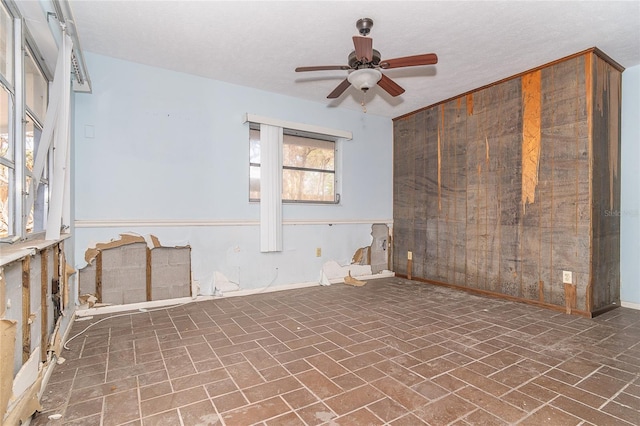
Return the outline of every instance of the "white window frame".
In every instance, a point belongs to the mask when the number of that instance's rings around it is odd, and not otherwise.
[[[333,155],[333,169],[309,168],[296,167],[282,164],[283,184],[283,188],[285,183],[284,172],[288,170],[307,172],[316,172],[331,175],[333,182],[333,200],[328,200],[314,199],[306,200],[283,198],[281,202],[289,204],[339,204],[340,200],[339,181],[339,171],[337,167],[339,155],[339,149],[338,151],[339,142],[336,138],[324,135],[313,134],[285,128],[282,129],[283,135],[283,145],[297,145],[291,142],[290,136],[300,138],[308,139],[312,141],[319,141],[326,142],[332,145]],[[260,125],[251,122],[250,127],[250,131],[255,131],[260,132]],[[262,164],[249,161],[250,170],[253,168],[260,168]],[[250,187],[249,196],[249,202],[259,202],[260,198],[252,197]],[[250,186],[251,184],[251,175],[250,177]]]
[[[352,132],[307,124],[287,121],[251,114],[246,114],[244,122],[250,124],[250,129],[259,129],[261,124],[281,128],[285,138],[288,135],[304,137],[321,140],[329,141],[334,143],[334,201],[308,200],[282,200],[282,203],[291,204],[328,204],[330,205],[339,204],[341,199],[341,152],[340,145],[343,140],[352,140]],[[260,202],[261,199],[251,198],[250,193],[248,198],[250,202]],[[249,162],[249,168],[253,164]],[[287,169],[283,165],[282,170]]]
[[[9,136],[12,153],[11,158],[0,158],[0,164],[9,167],[12,177],[9,184],[8,217],[9,215],[8,235],[0,236],[0,243],[39,238],[43,238],[45,231],[43,223],[39,224],[38,229],[33,231],[27,229],[30,213],[27,209],[27,198],[28,194],[27,179],[32,177],[32,172],[27,168],[26,153],[26,128],[27,120],[31,121],[34,127],[42,131],[44,117],[39,117],[36,111],[32,111],[26,104],[25,54],[29,56],[46,82],[46,98],[49,96],[50,75],[41,62],[41,58],[17,10],[9,4],[1,1],[2,8],[8,12],[13,24],[12,52],[13,57],[12,72],[13,81],[7,81],[4,76],[0,76],[0,83],[10,96],[9,115],[9,123],[10,129]],[[45,210],[38,213],[34,210],[34,215],[46,217],[49,197],[50,176],[44,174],[40,180],[46,190],[43,202],[36,207]],[[52,147],[49,151],[50,158]]]
[[[284,129],[336,138],[336,142],[341,139],[352,140],[352,132],[319,127],[312,125],[289,122],[250,114],[246,114],[244,122],[260,124],[261,133],[261,182],[260,217],[260,252],[278,252],[283,250],[282,231],[282,200],[281,196],[282,176],[282,146]],[[335,172],[340,174],[340,164],[338,159],[334,158]],[[339,177],[334,184],[335,193],[339,195]],[[267,149],[263,151],[262,148],[266,145]],[[267,133],[262,135],[263,130]]]

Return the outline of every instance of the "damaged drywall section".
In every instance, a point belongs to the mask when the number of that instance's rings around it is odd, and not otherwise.
[[[61,345],[64,337],[61,333],[68,332],[70,328],[64,318],[69,318],[70,308],[68,310],[69,278],[75,271],[67,265],[63,240],[31,243],[27,245],[9,248],[20,254],[0,264],[0,425],[14,425],[25,424],[35,412],[41,409],[40,399],[44,386],[59,358],[60,349],[55,347]]]
[[[389,242],[390,236],[389,227],[385,224],[373,224],[371,233],[372,239],[372,243],[368,246],[358,248],[354,253],[350,264],[346,265],[340,265],[337,261],[333,260],[324,263],[321,273],[320,285],[328,285],[336,283],[345,283],[351,285],[359,286],[364,285],[362,280],[393,276],[396,274],[389,270]]]
[[[0,319],[0,418],[2,418],[7,410],[9,401],[12,395],[13,377],[14,350],[16,338],[17,321],[12,320]]]
[[[48,362],[42,365],[39,360],[40,354],[40,348],[36,348],[13,380],[12,395],[8,402],[6,411],[6,415],[3,420],[3,424],[10,425],[18,425],[23,424],[37,411],[42,410],[40,399],[43,382],[47,369],[54,364]]]
[[[86,266],[79,271],[79,297],[95,303],[110,304],[127,304],[194,296],[191,270],[191,246],[170,247],[162,246],[158,238],[153,235],[145,237],[134,234],[120,234],[119,239],[97,244],[87,249],[85,253]]]

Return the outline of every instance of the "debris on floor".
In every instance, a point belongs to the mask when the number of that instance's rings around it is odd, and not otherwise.
[[[349,276],[353,276],[357,277],[360,276],[371,275],[371,265],[361,265],[353,264],[342,266],[337,262],[333,260],[325,262],[322,268],[322,273],[321,284],[325,285],[329,285],[332,283],[342,282],[344,277]]]
[[[85,294],[78,297],[78,298],[80,305],[87,305],[88,309],[94,307],[97,301],[97,298],[92,294]]]
[[[349,273],[344,279],[344,283],[348,285],[356,286],[361,287],[359,286],[364,286],[366,283],[366,281],[362,281],[352,277],[350,271]]]

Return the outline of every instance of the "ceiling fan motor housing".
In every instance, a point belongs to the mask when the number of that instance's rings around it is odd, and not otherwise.
[[[378,67],[381,59],[381,55],[379,51],[373,48],[372,60],[368,63],[363,63],[357,59],[355,51],[352,51],[349,55],[348,59],[348,63],[349,67],[353,69]]]

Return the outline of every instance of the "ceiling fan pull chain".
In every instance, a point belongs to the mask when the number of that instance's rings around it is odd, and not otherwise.
[[[366,104],[365,102],[366,98],[366,91],[362,91],[363,95],[363,96],[362,100],[361,105],[363,109],[363,113],[367,113]]]

